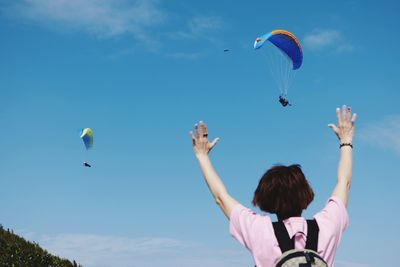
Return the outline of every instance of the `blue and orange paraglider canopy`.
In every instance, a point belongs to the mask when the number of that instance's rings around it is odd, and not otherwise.
[[[302,63],[303,57],[302,49],[300,43],[297,39],[291,32],[284,30],[275,30],[262,36],[257,38],[254,44],[254,48],[257,49],[261,48],[267,40],[273,44],[289,57],[292,62],[292,66],[293,70],[299,69]]]

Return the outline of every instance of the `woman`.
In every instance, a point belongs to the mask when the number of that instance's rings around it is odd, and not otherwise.
[[[195,132],[190,134],[192,139],[194,152],[205,180],[216,202],[230,222],[230,234],[252,253],[255,264],[259,267],[274,267],[282,253],[275,236],[271,219],[267,216],[257,214],[242,205],[228,193],[222,181],[214,169],[210,160],[208,154],[217,143],[218,137],[209,143],[206,124],[202,122],[195,126]],[[301,213],[309,204],[313,200],[314,194],[304,175],[301,170],[299,164],[289,166],[274,166],[263,175],[255,192],[252,203],[265,212],[277,214],[278,219],[283,222],[290,237],[294,239],[295,248],[304,248],[307,238],[307,221],[301,217]],[[348,224],[347,206],[352,174],[352,145],[356,115],[352,113],[350,107],[343,106],[342,110],[337,107],[337,127],[334,123],[328,125],[338,137],[340,143],[339,147],[340,153],[336,185],[324,208],[313,216],[319,228],[317,253],[327,262],[329,266],[333,266],[335,253],[342,235]]]

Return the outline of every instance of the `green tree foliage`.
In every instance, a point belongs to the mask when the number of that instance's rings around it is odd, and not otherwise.
[[[8,229],[6,231],[0,223],[0,267],[83,267],[74,261],[73,263],[66,259],[62,259],[58,257],[52,255],[45,250],[41,248],[38,244],[34,243],[28,241],[23,238],[16,235]]]

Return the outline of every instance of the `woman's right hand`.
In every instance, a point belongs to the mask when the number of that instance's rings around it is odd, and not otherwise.
[[[341,111],[339,107],[336,110],[337,118],[338,122],[337,126],[334,124],[329,124],[328,127],[331,128],[339,139],[341,144],[346,143],[352,143],[354,134],[354,126],[357,115],[356,113],[352,114],[351,112],[351,108],[350,107],[346,107],[344,104]]]
[[[194,128],[195,132],[195,133],[191,132],[189,133],[192,139],[193,149],[194,152],[196,157],[198,158],[203,156],[207,156],[208,154],[213,148],[217,143],[219,140],[219,138],[215,138],[212,142],[209,142],[208,136],[207,127],[204,123],[204,122],[200,121],[199,124],[195,124]]]

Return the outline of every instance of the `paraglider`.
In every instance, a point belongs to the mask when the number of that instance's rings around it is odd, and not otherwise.
[[[279,102],[283,105],[281,106],[286,107],[287,105],[291,106],[291,104],[289,102],[284,96],[280,95],[279,98]]]
[[[86,150],[90,150],[93,146],[94,133],[93,132],[90,128],[86,128],[81,131],[81,133],[80,138],[82,139]],[[91,167],[91,165],[85,161],[83,164],[86,167]]]
[[[85,162],[83,162],[83,165],[86,167],[91,167],[91,165],[89,163]]]
[[[302,48],[299,41],[292,33],[285,30],[273,30],[273,31],[256,38],[254,45],[254,49],[258,50],[259,48],[266,56],[270,71],[277,84],[280,91],[279,102],[285,107],[289,105],[290,106],[289,102],[286,97],[288,93],[288,90],[295,75],[297,70],[301,67],[303,60]]]

